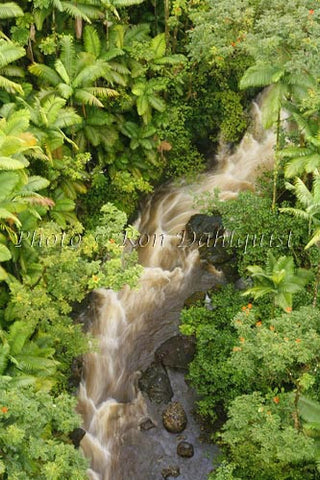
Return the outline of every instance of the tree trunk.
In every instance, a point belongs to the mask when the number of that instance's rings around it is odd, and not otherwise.
[[[168,23],[170,11],[169,0],[164,0],[164,8],[165,26],[165,33],[166,47],[167,51],[168,51],[170,39],[169,28]]]

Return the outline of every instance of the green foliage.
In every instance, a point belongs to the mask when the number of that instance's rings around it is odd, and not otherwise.
[[[252,394],[240,396],[232,402],[229,411],[229,418],[225,425],[222,437],[223,442],[227,444],[232,465],[235,466],[235,477],[242,479],[253,479],[270,480],[276,478],[280,480],[297,480],[301,478],[314,479],[318,477],[314,452],[314,441],[293,427],[292,416],[295,409],[293,398],[287,394],[280,394],[276,401],[269,396],[264,397],[260,393],[256,392]]]
[[[275,306],[279,306],[284,310],[292,309],[292,305],[293,295],[303,289],[307,283],[309,283],[312,277],[312,272],[300,268],[295,271],[293,258],[284,256],[276,259],[269,250],[265,271],[259,266],[248,266],[247,269],[254,281],[254,287],[248,289],[244,294],[251,296],[256,299],[262,296],[271,294]]]
[[[290,217],[271,210],[271,202],[266,193],[258,195],[251,192],[240,192],[237,199],[226,202],[219,201],[216,197],[209,195],[200,196],[197,200],[200,207],[205,205],[205,212],[209,209],[219,212],[222,216],[223,224],[226,230],[225,248],[232,253],[236,253],[238,266],[240,275],[247,275],[246,269],[249,264],[264,265],[269,249],[274,256],[293,255],[298,262],[308,263],[308,258],[303,255],[303,247],[308,231],[305,222],[297,217],[293,227]]]
[[[320,176],[317,170],[314,172],[313,185],[311,191],[309,190],[307,186],[300,178],[296,178],[294,185],[287,183],[287,188],[293,191],[302,207],[302,208],[285,207],[280,210],[282,211],[303,219],[308,222],[309,229],[308,233],[312,235],[312,237],[305,247],[307,249],[318,242],[320,240],[319,215],[320,184]],[[311,232],[313,224],[316,228]]]
[[[280,388],[288,383],[298,386],[303,374],[309,372],[313,375],[317,362],[317,355],[320,339],[319,335],[318,310],[308,306],[289,313],[283,314],[275,318],[268,319],[254,308],[240,313],[235,317],[233,324],[237,331],[238,341],[233,349],[230,361],[235,376],[247,390],[253,391],[258,390],[266,392],[271,388]]]
[[[217,407],[221,412],[221,406],[227,404],[229,400],[237,395],[236,389],[230,390],[232,370],[225,360],[229,356],[236,339],[236,333],[230,321],[238,311],[243,303],[240,293],[234,290],[230,285],[212,295],[213,311],[208,310],[204,307],[193,307],[182,310],[180,331],[186,335],[195,335],[197,342],[197,349],[195,358],[190,366],[189,377],[201,397],[198,403],[199,412],[204,416],[208,416],[214,421],[217,417]]]
[[[14,94],[18,93],[23,94],[23,90],[22,86],[18,83],[11,80],[7,76],[12,77],[23,77],[23,70],[16,66],[11,66],[11,64],[25,55],[25,50],[13,42],[8,39],[0,38],[0,89],[4,89],[6,92]]]
[[[1,4],[0,9],[0,18],[1,20],[14,17],[23,16],[23,11],[16,3],[12,2],[9,2]]]
[[[22,385],[18,387],[1,379],[0,398],[0,465],[2,478],[30,479],[59,480],[64,477],[73,480],[85,480],[87,463],[81,454],[74,448],[67,435],[79,425],[79,419],[74,410],[75,406],[75,399],[64,393],[54,397],[47,393],[35,390],[31,387]]]

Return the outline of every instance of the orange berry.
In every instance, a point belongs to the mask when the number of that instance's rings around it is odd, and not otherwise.
[[[239,339],[241,343],[244,343],[245,342],[245,338],[244,337],[240,337]]]
[[[300,337],[299,339],[298,337],[295,341],[296,343],[300,343],[301,341]]]
[[[278,396],[276,396],[273,398],[273,402],[277,404],[279,404],[280,400]]]
[[[241,347],[233,347],[233,352],[237,352],[242,350]]]
[[[315,11],[313,10],[315,9],[310,9],[309,12],[310,15],[313,15]]]
[[[246,306],[242,306],[241,309],[242,311],[246,311],[247,307]]]
[[[4,406],[1,408],[2,413],[7,413],[8,412],[8,408]]]
[[[248,303],[247,308],[250,309],[252,308],[252,304],[250,303]]]
[[[256,321],[256,327],[261,327],[262,325],[262,321],[258,321],[257,323]]]
[[[292,311],[292,307],[288,307],[290,306],[286,307],[285,311],[286,309],[286,312],[291,313]]]

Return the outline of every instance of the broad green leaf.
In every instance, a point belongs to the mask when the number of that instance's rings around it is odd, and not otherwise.
[[[4,262],[9,260],[11,259],[11,255],[10,251],[5,245],[1,244],[0,245],[0,262]]]

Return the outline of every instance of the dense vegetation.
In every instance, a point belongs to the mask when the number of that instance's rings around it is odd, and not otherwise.
[[[189,377],[201,396],[198,406],[200,413],[211,420],[216,427],[213,438],[222,446],[221,464],[209,477],[216,480],[271,480],[320,479],[320,461],[319,320],[319,296],[320,265],[319,242],[320,238],[319,195],[319,106],[318,102],[320,71],[315,57],[319,42],[319,13],[311,1],[269,1],[214,2],[194,17],[195,22],[190,49],[199,57],[216,64],[223,61],[233,48],[233,61],[251,58],[239,84],[241,90],[269,87],[263,98],[262,120],[266,128],[273,128],[276,134],[275,165],[272,178],[262,180],[258,193],[242,193],[236,201],[220,202],[215,195],[199,200],[207,205],[207,209],[220,214],[225,228],[238,234],[243,240],[239,248],[228,249],[236,254],[238,273],[245,279],[246,289],[241,292],[230,285],[211,295],[213,311],[201,305],[185,309],[182,314],[181,331],[187,335],[196,335],[198,352],[190,368]]]
[[[134,285],[141,271],[133,254],[123,256],[122,237],[125,228],[130,236],[136,235],[126,219],[135,212],[139,198],[167,179],[193,176],[206,168],[207,154],[213,152],[220,138],[230,144],[237,143],[248,125],[250,100],[264,87],[269,87],[264,97],[262,111],[264,127],[276,130],[275,165],[271,181],[262,183],[259,193],[243,193],[237,201],[219,202],[214,196],[207,210],[221,213],[225,228],[244,234],[285,237],[292,231],[292,241],[237,251],[238,274],[253,279],[246,298],[230,286],[212,294],[213,312],[200,305],[183,311],[181,331],[197,337],[197,353],[188,374],[201,396],[199,412],[214,422],[218,416],[228,418],[217,437],[223,446],[224,458],[212,478],[219,480],[287,480],[320,478],[320,391],[319,358],[320,336],[318,288],[320,280],[320,117],[320,74],[318,55],[320,44],[320,13],[312,0],[196,0],[150,1],[136,0],[26,0],[0,3],[0,461],[0,479],[80,480],[86,478],[86,461],[73,446],[68,434],[81,422],[75,412],[74,388],[69,379],[72,362],[89,348],[88,339],[73,312],[90,291],[100,286],[118,289],[125,284]]]

